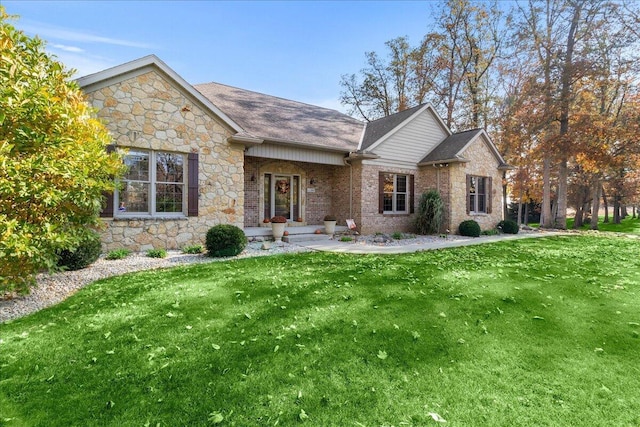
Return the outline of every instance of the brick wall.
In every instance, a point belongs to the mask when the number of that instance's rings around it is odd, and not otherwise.
[[[301,207],[301,213],[303,220],[303,224],[322,224],[324,216],[328,214],[341,215],[336,211],[343,209],[340,191],[336,191],[336,187],[342,185],[347,168],[345,167],[260,158],[247,156],[245,160],[245,206],[244,223],[246,227],[259,226],[264,218],[264,197],[263,193],[265,173],[295,175],[300,175]],[[339,198],[334,202],[334,196]],[[255,176],[255,181],[250,180]]]
[[[451,197],[451,218],[450,225],[457,234],[457,228],[462,221],[472,219],[478,222],[483,230],[495,228],[498,222],[502,220],[502,191],[501,186],[502,172],[497,169],[499,165],[497,160],[485,143],[483,139],[478,139],[461,154],[472,162],[455,164],[451,166],[451,181],[450,185]],[[466,207],[467,199],[466,178],[467,174],[492,178],[491,205],[493,211],[489,214],[482,213],[474,214],[467,214]]]

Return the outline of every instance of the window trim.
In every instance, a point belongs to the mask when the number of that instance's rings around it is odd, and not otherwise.
[[[468,174],[466,179],[467,185],[466,198],[467,214],[478,215],[487,215],[491,213],[492,177]],[[479,187],[478,181],[479,179],[483,180],[484,193],[480,195],[477,191],[471,192],[477,187]],[[481,197],[484,201],[484,210],[478,210],[478,202]],[[472,195],[474,196],[474,202],[471,201]]]
[[[380,199],[379,206],[379,213],[386,215],[408,215],[413,212],[413,194],[414,176],[410,174],[389,172],[380,172],[379,179],[379,194]],[[393,192],[384,191],[385,175],[393,175]],[[398,177],[401,176],[407,178],[405,183],[406,191],[402,192],[398,192]],[[398,195],[405,195],[405,210],[397,210],[397,203]],[[387,194],[391,194],[392,200],[392,210],[385,210],[384,205],[384,199]]]
[[[188,200],[189,183],[188,176],[190,159],[187,153],[176,152],[161,150],[154,150],[134,148],[132,146],[131,151],[143,152],[149,154],[149,181],[143,181],[120,179],[120,182],[141,182],[148,183],[149,189],[148,197],[149,199],[147,212],[130,212],[126,211],[122,212],[118,208],[120,204],[120,186],[117,187],[114,193],[114,207],[113,218],[182,218],[188,216]],[[157,153],[165,153],[182,156],[183,170],[181,183],[174,183],[160,182],[160,184],[173,184],[182,186],[182,212],[157,212],[156,199],[156,187],[159,183],[157,180]]]

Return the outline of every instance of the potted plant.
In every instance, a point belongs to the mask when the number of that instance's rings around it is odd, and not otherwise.
[[[287,224],[287,219],[282,216],[275,216],[270,219],[271,223],[273,237],[276,242],[280,242],[284,233],[284,230]]]
[[[324,217],[324,221],[325,233],[329,235],[333,235],[335,233],[336,221],[336,217],[332,215],[327,215]]]

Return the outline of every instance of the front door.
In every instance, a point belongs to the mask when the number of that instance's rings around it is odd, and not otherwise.
[[[296,175],[273,174],[265,174],[265,192],[264,196],[265,208],[265,212],[272,216],[282,216],[286,218],[290,221],[295,221],[300,215],[300,177]]]

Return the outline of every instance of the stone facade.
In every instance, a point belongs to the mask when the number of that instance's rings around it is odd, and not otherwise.
[[[156,71],[151,71],[109,84],[105,84],[85,91],[89,102],[98,110],[98,116],[104,121],[118,148],[135,148],[187,154],[198,153],[199,163],[199,212],[197,217],[169,217],[155,216],[117,217],[106,220],[106,227],[102,230],[103,250],[109,250],[124,247],[134,250],[146,250],[152,248],[176,249],[189,244],[203,244],[207,230],[212,226],[222,223],[244,227],[244,147],[226,141],[233,134],[222,121],[206,110],[186,92],[178,88]]]

